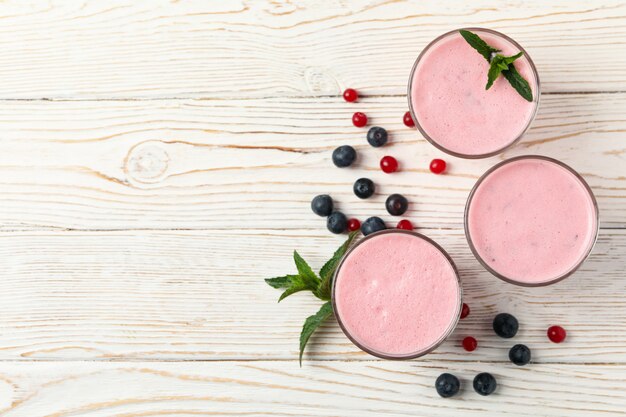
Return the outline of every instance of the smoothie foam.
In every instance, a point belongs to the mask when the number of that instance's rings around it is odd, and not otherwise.
[[[445,255],[434,245],[420,236],[411,232],[394,231],[380,233],[360,242],[343,261],[336,275],[333,296],[336,314],[344,330],[355,342],[371,352],[391,356],[415,356],[436,346],[454,325],[460,313],[460,286],[454,267]]]
[[[477,254],[488,267],[505,278],[522,284],[537,285],[548,283],[561,277],[574,269],[588,254],[597,236],[597,212],[593,196],[582,181],[573,172],[551,160],[537,157],[521,157],[497,167],[480,182],[468,203],[466,223],[466,231]]]
[[[509,146],[523,133],[533,118],[537,106],[538,82],[530,62],[526,56],[520,57],[514,64],[519,73],[528,81],[533,92],[534,102],[529,102],[522,98],[503,76],[498,77],[490,89],[485,91],[489,63],[456,31],[442,37],[428,48],[418,60],[410,81],[410,104],[414,119],[430,139],[441,147],[453,153],[472,156],[493,154]],[[504,56],[514,55],[520,51],[514,44],[501,36],[484,31],[471,29],[490,45],[500,50]]]

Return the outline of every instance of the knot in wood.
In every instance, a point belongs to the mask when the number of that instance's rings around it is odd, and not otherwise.
[[[145,142],[134,147],[129,153],[126,164],[126,170],[129,176],[137,182],[152,183],[160,181],[164,176],[167,170],[170,159],[168,153],[156,142]]]
[[[339,84],[334,76],[325,69],[318,67],[307,67],[304,73],[305,82],[310,92],[317,95],[336,95],[341,92]]]

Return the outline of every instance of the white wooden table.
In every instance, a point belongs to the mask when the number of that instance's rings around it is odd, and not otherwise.
[[[8,1],[0,4],[0,415],[9,417],[210,416],[604,416],[626,414],[626,6],[625,1],[438,1],[184,1]],[[378,214],[390,222],[382,201],[391,192],[403,192],[413,203],[407,217],[449,250],[461,270],[465,295],[473,311],[446,343],[423,359],[406,362],[381,361],[356,350],[332,321],[312,339],[302,369],[297,364],[298,335],[304,319],[318,309],[317,299],[302,293],[276,305],[278,292],[264,284],[263,278],[294,271],[289,255],[296,247],[317,269],[340,242],[308,208],[312,196],[329,192],[347,214],[361,219]],[[474,162],[445,156],[451,167],[445,177],[428,173],[428,161],[443,155],[402,122],[408,73],[417,54],[436,35],[461,26],[484,26],[505,32],[523,44],[536,62],[542,81],[542,103],[534,125],[519,145],[499,157]],[[557,157],[581,172],[593,188],[600,204],[602,229],[593,255],[576,275],[547,289],[526,289],[502,283],[484,271],[470,253],[462,232],[462,212],[467,194],[479,175],[499,160],[529,152]],[[533,348],[534,364],[518,368],[507,361],[509,342],[494,336],[489,326],[494,313],[513,312],[523,325],[515,340]],[[367,146],[363,131],[350,124],[353,111],[363,111],[392,134],[391,145],[378,151]],[[466,389],[456,399],[439,399],[432,384],[442,370],[460,375]],[[364,156],[356,169],[337,170],[329,160],[332,148],[349,142]],[[480,398],[470,387],[474,374],[491,371],[501,384],[495,395]],[[350,190],[358,175],[372,177],[381,187],[374,199],[359,201]],[[403,171],[390,176],[377,169],[378,159],[386,153],[399,157]],[[561,324],[570,332],[566,344],[550,344],[544,333],[550,324]],[[465,334],[477,337],[480,348],[469,355],[458,346]],[[365,97],[352,105],[339,96],[345,87],[356,87]]]

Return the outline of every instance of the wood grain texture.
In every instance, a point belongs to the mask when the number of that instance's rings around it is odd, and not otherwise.
[[[296,363],[258,362],[166,363],[143,363],[125,364],[84,362],[62,363],[39,362],[34,364],[0,363],[0,384],[2,417],[44,416],[51,417],[117,417],[162,416],[174,417],[209,416],[277,416],[286,417],[331,416],[364,417],[444,416],[457,415],[482,417],[492,415],[576,417],[625,415],[626,407],[622,376],[626,373],[626,366],[587,365],[583,368],[577,365],[531,365],[521,368],[511,364],[463,364],[441,361],[436,364],[413,362],[333,362],[311,363],[300,369]],[[444,399],[438,397],[434,388],[435,378],[446,370],[460,376],[463,392],[458,398]],[[482,397],[472,391],[471,382],[476,373],[492,372],[500,383],[495,393],[488,397]]]
[[[0,102],[0,193],[3,197],[0,212],[2,230],[65,229],[117,230],[122,229],[232,229],[314,229],[322,228],[324,223],[310,212],[309,201],[317,194],[329,192],[348,215],[363,219],[376,214],[391,221],[384,208],[385,197],[392,192],[403,192],[412,203],[407,216],[422,227],[462,227],[462,212],[469,191],[481,173],[501,159],[522,154],[543,154],[557,157],[582,173],[597,194],[603,227],[626,227],[626,142],[626,94],[545,95],[535,123],[519,145],[498,157],[475,161],[445,157],[450,166],[447,175],[435,176],[428,171],[429,160],[443,155],[413,130],[401,125],[406,102],[400,97],[372,98],[350,105],[339,98],[301,99],[202,100],[59,102]],[[358,109],[367,112],[373,125],[385,126],[390,132],[390,145],[379,149],[371,148],[364,139],[366,130],[353,127],[350,122],[351,113]],[[347,169],[336,169],[330,160],[333,148],[345,144],[355,145],[360,155],[356,165]],[[372,178],[378,185],[376,196],[362,201],[352,194],[352,182],[363,176]],[[395,155],[400,161],[402,171],[391,176],[380,172],[378,161],[385,154]]]
[[[202,97],[209,98],[337,95],[345,86],[355,86],[370,95],[404,95],[410,69],[418,53],[437,35],[459,27],[484,26],[505,32],[520,42],[537,63],[544,92],[626,90],[626,6],[622,0],[575,2],[570,0],[546,1],[493,1],[485,0],[446,2],[431,0],[409,2],[390,0],[362,1],[329,0],[285,1],[156,1],[134,2],[117,0],[102,2],[4,2],[0,4],[1,27],[0,32],[0,98],[127,98]]]
[[[0,384],[1,417],[290,416],[614,416],[626,414],[626,280],[626,115],[626,4],[623,0],[579,1],[418,1],[376,0],[90,1],[0,2]],[[303,368],[297,366],[298,337],[303,320],[320,306],[311,296],[299,293],[277,305],[278,293],[261,279],[293,271],[290,255],[295,247],[318,269],[343,238],[330,235],[308,206],[312,195],[330,192],[341,210],[360,219],[376,214],[395,224],[384,212],[384,197],[399,191],[412,201],[407,217],[448,250],[462,273],[464,297],[473,311],[439,349],[419,360],[399,363],[378,360],[358,351],[331,320],[311,339]],[[522,43],[537,64],[544,91],[538,116],[522,143],[499,157],[474,162],[447,157],[449,173],[436,177],[427,171],[428,161],[442,155],[401,122],[409,70],[421,49],[438,34],[463,26],[483,26],[503,31]],[[484,271],[470,253],[461,229],[464,202],[475,180],[498,160],[530,152],[557,157],[581,172],[595,191],[601,209],[601,235],[592,256],[574,276],[549,288],[520,288],[499,281]],[[533,351],[533,365],[519,368],[506,361],[509,342],[494,336],[489,322],[500,310],[516,314],[522,325],[514,343],[527,343]],[[392,143],[383,149],[371,149],[364,141],[365,130],[351,127],[350,117],[354,111],[366,111],[372,123],[389,129]],[[445,401],[436,396],[433,381],[444,370],[460,375],[465,388],[459,398]],[[360,154],[355,168],[334,169],[329,158],[333,147],[352,143]],[[491,398],[480,397],[469,388],[474,374],[485,371],[495,374],[501,386]],[[372,177],[380,187],[372,200],[360,201],[351,192],[352,181],[361,176]],[[384,153],[399,157],[402,172],[386,177],[377,167]],[[568,328],[567,342],[551,345],[544,333],[554,323]],[[338,94],[346,87],[357,87],[364,97],[356,104],[343,103]],[[476,336],[480,347],[470,355],[458,346],[465,335]]]
[[[306,294],[296,294],[277,305],[279,292],[263,283],[263,278],[295,272],[290,256],[295,247],[317,270],[342,239],[324,232],[280,232],[269,230],[252,232],[189,231],[185,232],[25,232],[0,234],[0,253],[3,269],[0,284],[0,316],[2,320],[0,359],[9,360],[91,359],[104,360],[194,360],[255,359],[296,360],[298,338],[304,319],[319,309],[319,301]],[[604,230],[592,256],[576,275],[560,283],[546,288],[521,288],[499,281],[482,269],[470,253],[462,233],[456,230],[428,230],[428,234],[448,250],[461,271],[465,301],[471,306],[472,314],[461,322],[453,336],[438,349],[422,360],[436,362],[443,359],[457,361],[506,361],[505,351],[512,341],[497,338],[491,329],[491,321],[496,313],[506,311],[516,314],[521,323],[521,331],[514,341],[530,345],[536,362],[599,363],[626,363],[626,283],[623,278],[626,261],[626,230]],[[333,321],[311,340],[305,359],[337,359],[372,360],[348,341]],[[569,332],[567,343],[559,345],[551,344],[544,333],[551,324],[562,324]],[[460,348],[460,339],[472,334],[479,340],[480,348],[469,355]]]

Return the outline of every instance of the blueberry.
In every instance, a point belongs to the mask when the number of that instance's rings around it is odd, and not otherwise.
[[[494,318],[493,323],[493,329],[495,333],[499,336],[503,338],[511,338],[515,336],[518,330],[519,326],[518,322],[516,318],[510,314],[506,313],[500,313]]]
[[[356,180],[353,187],[353,190],[356,196],[362,199],[368,198],[374,194],[375,190],[375,185],[371,179],[365,178],[361,178]]]
[[[356,158],[356,152],[354,148],[348,145],[344,145],[337,148],[333,151],[332,158],[333,162],[336,166],[341,168],[350,166],[354,162]]]
[[[458,378],[451,374],[447,373],[443,373],[436,379],[435,385],[437,392],[441,397],[446,398],[451,397],[455,395],[459,392],[460,387],[460,383]]]
[[[408,207],[408,200],[403,196],[399,194],[391,194],[387,199],[385,204],[387,210],[390,214],[395,216],[399,216],[405,213]]]
[[[361,229],[364,236],[366,236],[370,234],[381,230],[385,230],[386,226],[382,219],[378,217],[370,217],[362,224]]]
[[[525,345],[521,344],[517,344],[511,348],[509,352],[509,359],[516,365],[521,366],[525,365],[529,363],[531,359],[531,352],[529,348]]]
[[[333,203],[332,198],[328,195],[317,195],[311,202],[311,208],[314,213],[320,216],[325,217],[330,215],[332,211],[333,207]]]
[[[342,213],[336,211],[329,215],[327,219],[327,226],[328,230],[335,234],[340,234],[346,231],[347,227],[347,220],[346,216]]]
[[[380,147],[386,144],[388,139],[387,131],[383,128],[375,126],[370,128],[367,134],[367,140],[370,145],[374,147]]]
[[[486,396],[492,394],[495,390],[497,386],[496,379],[490,374],[485,372],[486,373],[481,373],[476,376],[473,381],[473,387],[476,392],[482,396]]]

